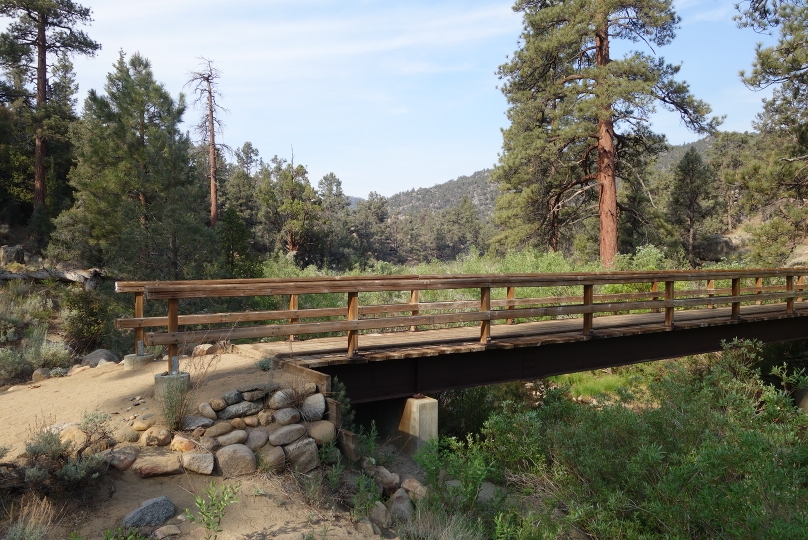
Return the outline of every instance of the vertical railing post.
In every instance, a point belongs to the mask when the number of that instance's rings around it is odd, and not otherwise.
[[[347,320],[359,320],[359,301],[358,292],[348,292]],[[348,348],[347,355],[350,357],[354,357],[358,356],[358,344],[359,330],[348,330]]]
[[[481,287],[480,306],[480,312],[489,312],[491,308],[491,298],[490,287]],[[491,322],[490,320],[483,320],[481,323],[480,342],[484,344],[490,340]]]
[[[594,297],[594,285],[591,284],[583,286],[583,306],[592,306]],[[593,318],[594,314],[591,312],[583,313],[583,335],[590,335],[593,331]]]
[[[656,294],[659,290],[659,282],[655,281],[651,283],[651,292]],[[660,312],[660,308],[653,308],[652,307],[651,312],[656,313]],[[656,295],[652,294],[652,300],[654,301],[658,300],[658,295]]]
[[[144,292],[135,292],[134,311],[134,318],[144,318]],[[144,328],[135,328],[135,354],[142,355],[145,353],[144,346]]]
[[[731,305],[731,319],[736,320],[740,319],[740,301],[733,301]],[[731,295],[734,297],[740,296],[740,278],[733,278],[731,282]]]
[[[508,286],[506,292],[506,300],[515,300],[515,287],[511,286]],[[505,323],[510,325],[514,324],[514,318],[508,318]],[[512,310],[516,307],[512,305],[508,305],[506,310]]]
[[[419,304],[420,300],[419,290],[411,290],[409,303],[417,306]],[[417,309],[413,309],[411,312],[411,316],[416,316],[421,312]],[[414,332],[418,330],[417,325],[411,325],[409,330]]]
[[[794,276],[786,276],[786,288],[787,292],[794,293]],[[794,313],[794,297],[789,297],[786,301],[786,309],[787,313]]]
[[[798,276],[797,279],[796,283],[801,292],[803,290],[804,281],[804,277],[802,276]],[[803,297],[799,295],[796,299],[797,302],[803,302]]]
[[[757,277],[755,283],[756,290],[755,294],[758,295],[762,294],[763,281],[763,277]],[[762,305],[762,300],[758,300],[754,303],[757,305]]]
[[[178,332],[178,299],[173,298],[168,300],[168,333]],[[179,370],[179,365],[178,344],[174,343],[168,345],[168,360],[167,364],[169,374],[177,374]]]
[[[715,289],[715,279],[711,279],[707,281],[707,290],[710,291],[714,291]],[[711,303],[709,303],[707,308],[715,309],[715,304]],[[708,298],[712,298],[716,295],[712,292],[707,294]]]
[[[289,300],[289,310],[299,310],[298,294],[291,294]],[[299,317],[291,317],[290,320],[290,324],[294,324],[299,322]],[[293,334],[289,336],[289,341],[295,341],[297,337]]]
[[[667,327],[672,327],[674,323],[674,307],[672,303],[675,299],[675,281],[665,281],[665,300],[667,304],[665,308],[665,321],[664,325]]]

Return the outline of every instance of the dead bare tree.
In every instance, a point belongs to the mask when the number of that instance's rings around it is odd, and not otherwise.
[[[206,112],[199,124],[198,129],[202,136],[202,143],[208,147],[210,192],[210,224],[213,228],[218,221],[218,194],[216,181],[218,168],[217,160],[218,154],[216,142],[216,131],[221,132],[223,125],[220,118],[220,114],[228,111],[220,105],[218,101],[222,96],[218,89],[217,79],[221,78],[221,71],[213,66],[213,62],[209,59],[201,57],[201,62],[198,70],[189,73],[189,81],[185,84],[191,86],[196,97],[195,105],[201,102],[205,104]]]

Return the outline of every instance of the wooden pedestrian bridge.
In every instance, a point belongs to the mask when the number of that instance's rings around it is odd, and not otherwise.
[[[134,294],[134,317],[116,320],[117,328],[134,330],[139,351],[143,344],[168,346],[168,369],[175,372],[180,345],[226,340],[287,365],[311,369],[340,378],[354,403],[430,393],[449,389],[536,378],[720,350],[722,339],[753,338],[766,342],[808,339],[808,304],[803,299],[806,268],[693,271],[650,271],[583,273],[355,276],[195,281],[116,282],[116,292]],[[276,297],[266,303],[287,308],[221,313],[195,312],[204,300],[236,297]],[[144,316],[144,302],[165,302],[164,316]]]

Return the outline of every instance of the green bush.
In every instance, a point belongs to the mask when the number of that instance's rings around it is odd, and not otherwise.
[[[70,288],[63,293],[61,298],[63,326],[68,344],[79,353],[85,353],[98,347],[108,330],[107,325],[110,318],[110,306],[105,297],[99,291],[86,291],[80,288]]]
[[[32,366],[15,350],[8,348],[0,348],[0,382],[8,382],[29,377],[33,370]]]

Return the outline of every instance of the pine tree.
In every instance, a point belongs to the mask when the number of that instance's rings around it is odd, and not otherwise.
[[[510,104],[508,115],[512,125],[504,131],[503,152],[493,176],[505,193],[498,207],[498,222],[510,231],[503,237],[512,244],[531,243],[533,234],[554,249],[558,249],[561,230],[596,210],[599,217],[601,262],[609,266],[617,252],[618,217],[617,178],[625,176],[621,155],[626,147],[646,144],[649,119],[657,105],[679,112],[686,126],[698,132],[713,130],[719,119],[707,120],[708,105],[692,97],[686,84],[674,78],[680,68],[636,50],[619,59],[611,59],[612,40],[643,42],[652,47],[670,44],[679,21],[668,0],[518,0],[513,10],[523,13],[524,27],[520,49],[498,71],[505,83],[502,89]]]
[[[674,176],[667,212],[670,223],[680,232],[681,241],[686,251],[691,268],[696,266],[696,260],[695,245],[704,231],[703,226],[707,217],[714,211],[716,204],[714,199],[713,188],[714,177],[712,169],[703,161],[698,151],[691,147],[685,154],[677,165]]]
[[[106,96],[91,90],[85,102],[81,123],[72,131],[78,163],[70,175],[71,184],[76,190],[75,205],[57,218],[57,230],[48,249],[52,258],[80,265],[102,265],[117,275],[145,279],[176,279],[198,275],[207,256],[204,249],[215,247],[215,237],[204,226],[204,217],[200,211],[204,197],[195,182],[189,156],[190,140],[179,130],[185,105],[183,96],[176,102],[154,78],[149,62],[136,53],[127,59],[122,52],[113,70],[107,77]]]

